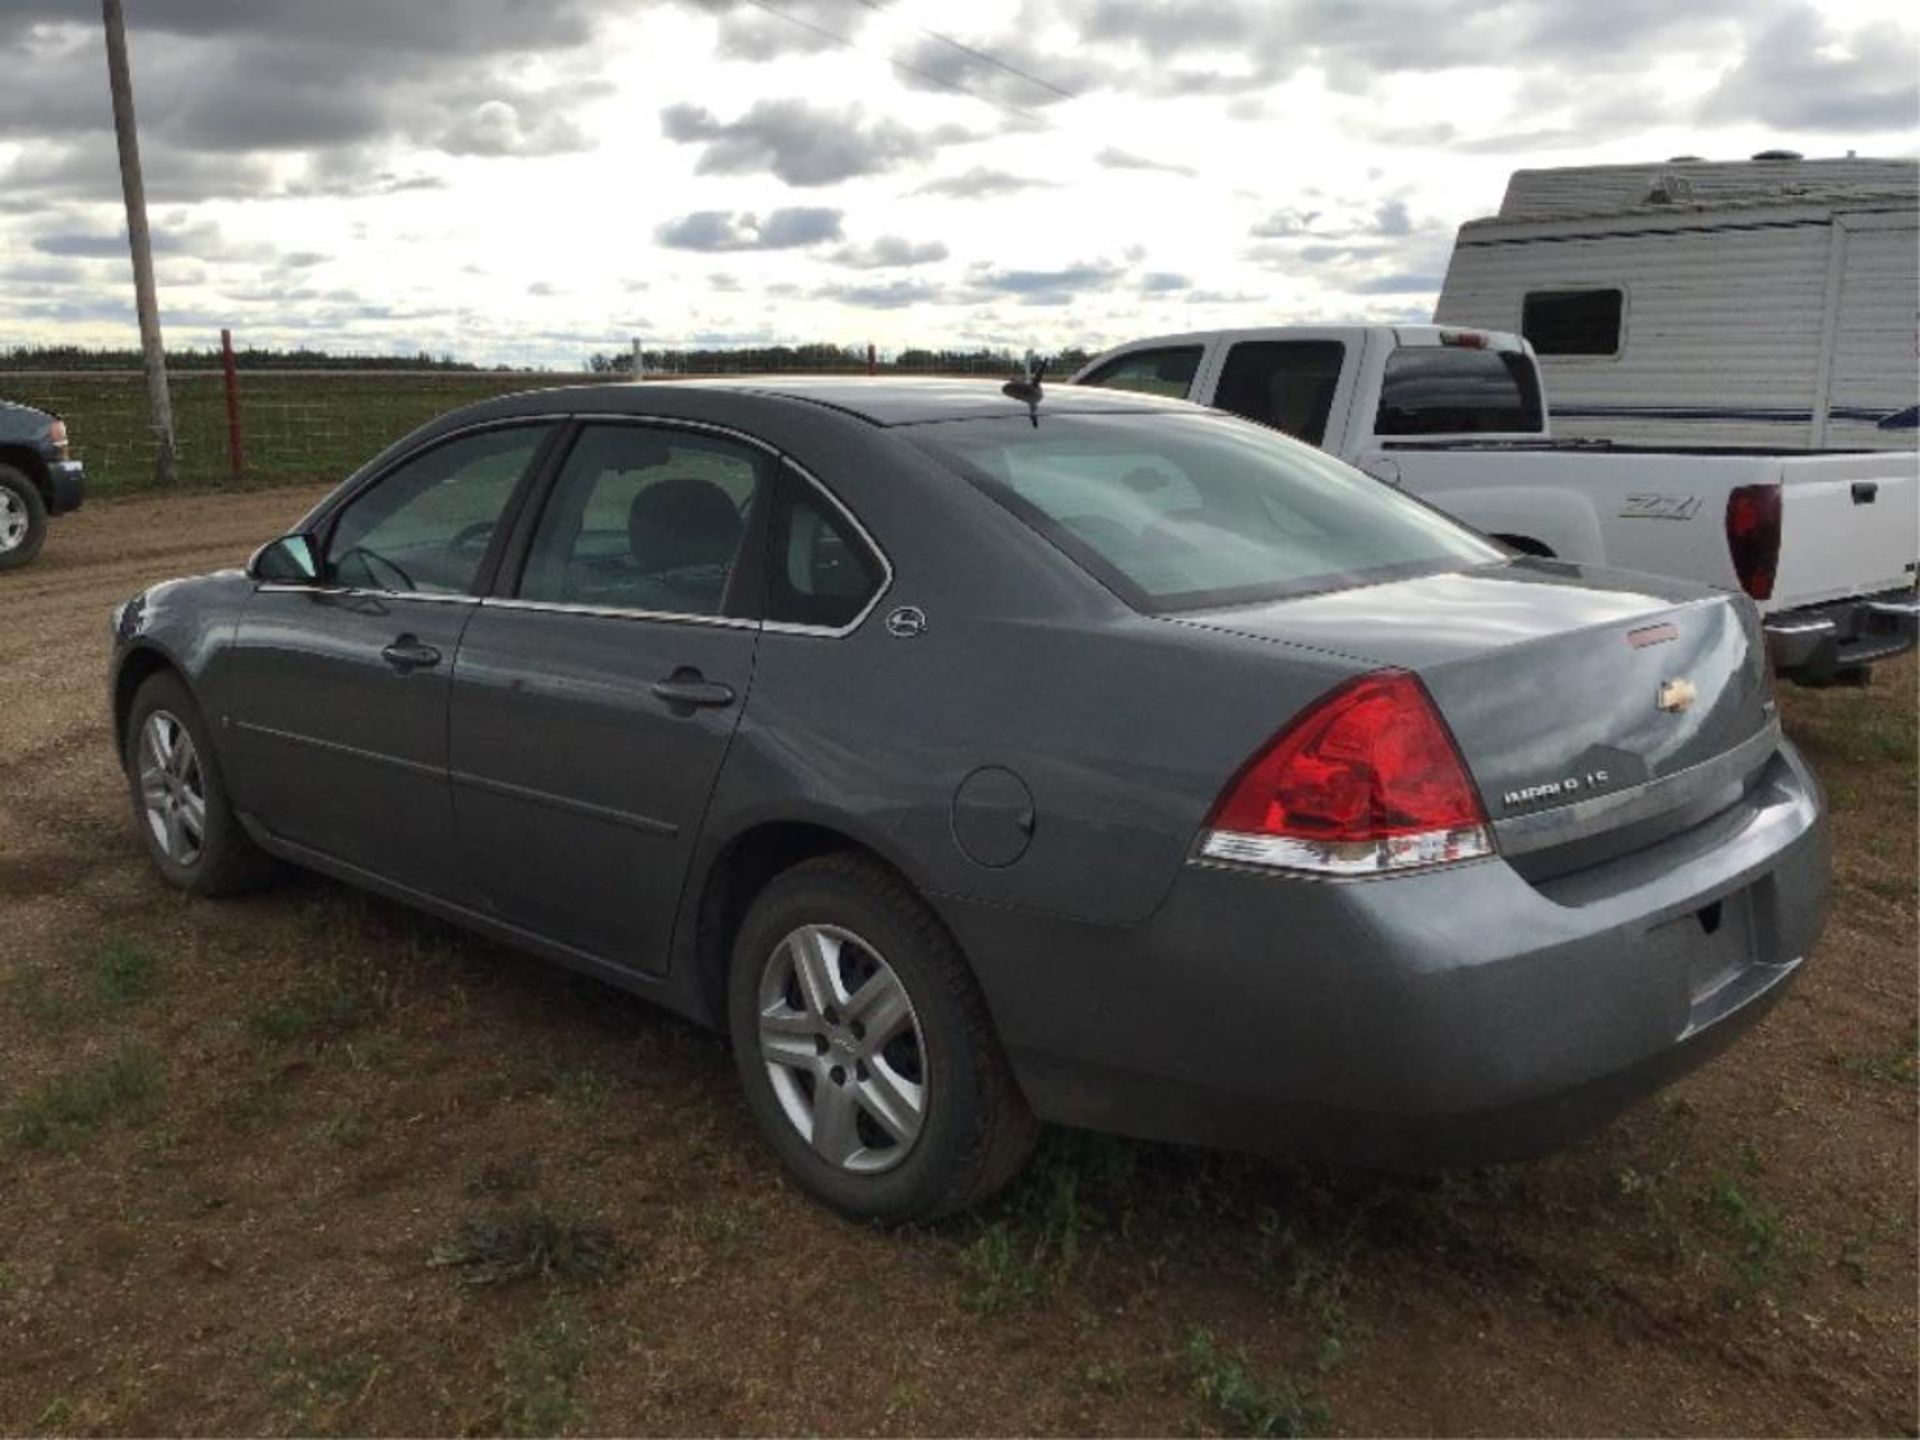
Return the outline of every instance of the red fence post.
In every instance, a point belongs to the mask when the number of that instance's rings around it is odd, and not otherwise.
[[[222,358],[227,415],[230,462],[232,478],[237,481],[245,477],[245,458],[240,414],[237,369],[230,329],[222,329]]]
[[[871,377],[877,375],[877,355],[875,346],[871,342],[867,348],[867,375]]]

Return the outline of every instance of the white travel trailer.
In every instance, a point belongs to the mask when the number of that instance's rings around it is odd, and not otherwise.
[[[1662,446],[1913,449],[1920,369],[1920,162],[1853,158],[1813,160],[1770,150],[1747,162],[1719,163],[1683,157],[1663,163],[1522,170],[1512,176],[1498,215],[1461,226],[1437,309],[1435,322],[1521,333],[1532,344],[1554,403],[1555,427],[1563,436]]]

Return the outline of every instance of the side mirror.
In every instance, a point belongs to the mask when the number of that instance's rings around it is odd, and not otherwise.
[[[264,546],[253,555],[245,569],[248,576],[257,581],[294,584],[313,584],[319,576],[318,561],[311,541],[303,534],[291,534],[275,540]]]

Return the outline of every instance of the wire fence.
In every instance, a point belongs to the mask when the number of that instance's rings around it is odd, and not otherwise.
[[[597,372],[241,368],[236,379],[243,465],[236,469],[230,445],[225,378],[219,370],[174,370],[169,377],[174,418],[176,484],[275,483],[340,479],[409,431],[450,409],[487,398],[532,389],[627,380],[630,373],[620,368]],[[68,425],[73,455],[86,465],[89,492],[97,495],[146,488],[154,483],[158,456],[143,375],[138,369],[0,370],[0,399],[57,413]],[[644,374],[646,380],[749,373],[865,374],[865,362],[729,365],[722,356],[662,356],[662,369]],[[921,367],[906,357],[882,363],[883,373],[1006,376],[1010,371],[1004,358],[982,357],[976,362],[950,356]]]

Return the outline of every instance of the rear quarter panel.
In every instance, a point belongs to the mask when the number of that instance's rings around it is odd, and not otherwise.
[[[766,632],[760,644],[752,693],[710,807],[706,850],[764,820],[798,819],[839,825],[874,846],[927,892],[1111,923],[1135,922],[1153,912],[1178,873],[1210,806],[1239,767],[1298,709],[1355,668],[1347,658],[1136,615],[995,502],[898,442],[890,455],[803,458],[860,516],[894,564],[894,583],[859,629],[841,638]],[[1011,770],[1033,796],[1032,840],[1019,860],[995,868],[969,858],[954,834],[954,800],[963,780],[987,765]],[[886,615],[906,604],[926,612],[925,633],[903,640],[887,632]]]

